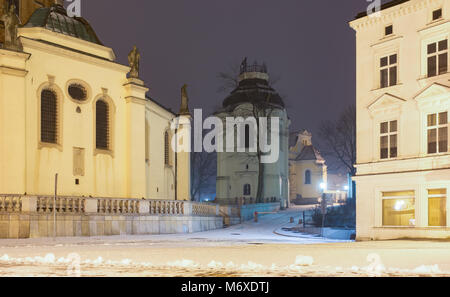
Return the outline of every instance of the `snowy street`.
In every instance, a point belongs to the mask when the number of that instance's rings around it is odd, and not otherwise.
[[[17,240],[0,240],[0,276],[180,276],[345,276],[450,275],[450,242],[424,241],[353,242],[347,241],[328,240],[308,235],[284,236],[281,227],[288,225],[290,217],[294,217],[297,222],[300,217],[302,209],[294,208],[280,213],[261,216],[258,223],[249,222],[221,230],[192,234],[113,237],[39,239]]]

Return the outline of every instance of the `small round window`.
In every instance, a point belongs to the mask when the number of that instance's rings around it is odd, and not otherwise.
[[[77,101],[82,101],[80,102],[87,100],[87,92],[85,87],[80,84],[76,84],[76,83],[69,85],[68,92],[72,99],[76,100]]]

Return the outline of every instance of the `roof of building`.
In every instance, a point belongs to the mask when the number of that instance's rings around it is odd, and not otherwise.
[[[58,4],[54,4],[53,6],[36,9],[28,21],[23,27],[27,28],[38,27],[42,27],[55,32],[70,36],[101,45],[103,45],[90,25],[83,17],[69,17],[65,8]]]
[[[383,10],[399,5],[409,1],[411,0],[393,0],[386,3],[381,6],[381,10]],[[357,19],[362,18],[368,16],[367,11],[365,11],[360,13],[354,18]]]
[[[297,161],[304,161],[308,160],[320,161],[324,161],[324,159],[321,155],[320,153],[314,146],[310,145],[309,146],[305,146],[297,157],[296,160]]]
[[[245,59],[241,68],[239,84],[223,102],[223,107],[225,110],[232,109],[243,103],[258,103],[267,102],[268,104],[283,108],[285,107],[284,103],[281,97],[270,85],[268,81],[267,68],[265,64],[261,66],[256,63],[252,65],[247,65]]]

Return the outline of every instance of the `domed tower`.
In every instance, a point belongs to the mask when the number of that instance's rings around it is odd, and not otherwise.
[[[218,202],[222,204],[233,204],[244,199],[246,203],[263,202],[280,202],[282,207],[286,207],[288,199],[288,141],[289,121],[283,100],[279,94],[271,86],[269,82],[269,75],[265,64],[259,65],[255,63],[249,66],[245,58],[241,65],[238,85],[224,101],[221,110],[215,113],[223,122],[224,129],[223,142],[225,148],[223,152],[218,152],[217,177],[216,193]],[[262,145],[264,141],[265,127],[267,127],[267,139],[266,144],[271,146],[269,153]],[[267,119],[267,126],[259,119]],[[276,130],[274,125],[278,125]]]

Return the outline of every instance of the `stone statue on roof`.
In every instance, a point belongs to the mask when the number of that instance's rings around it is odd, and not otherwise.
[[[139,78],[140,58],[140,54],[136,46],[134,46],[132,50],[129,54],[128,57],[129,65],[131,69],[129,73],[129,77],[132,78]]]
[[[21,23],[19,18],[16,13],[16,6],[13,4],[11,4],[8,11],[1,16],[1,20],[3,21],[5,29],[5,37],[4,48],[14,50],[21,50],[21,46],[18,37],[18,27]]]
[[[180,115],[186,115],[190,113],[189,111],[188,102],[189,100],[187,92],[187,84],[184,84],[182,88],[181,89],[181,102],[180,111]]]

